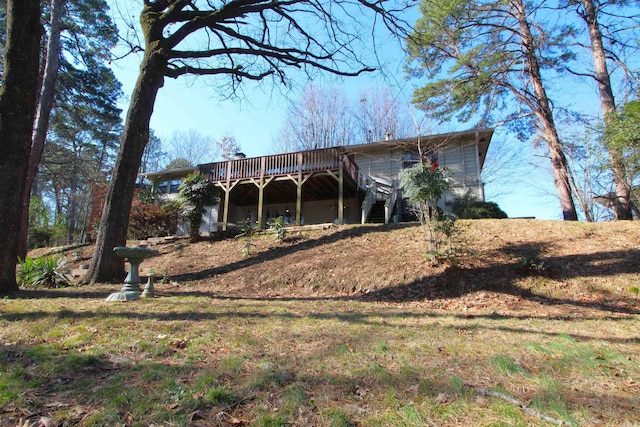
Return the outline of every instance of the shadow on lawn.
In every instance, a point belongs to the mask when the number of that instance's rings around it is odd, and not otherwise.
[[[77,320],[88,319],[94,321],[116,317],[138,322],[191,322],[224,321],[224,319],[275,320],[295,321],[308,319],[322,321],[329,321],[333,320],[350,324],[395,329],[401,327],[410,329],[415,327],[413,322],[417,319],[433,318],[433,325],[459,333],[463,331],[472,332],[479,329],[526,335],[543,335],[551,337],[568,336],[578,342],[599,341],[621,344],[640,344],[640,336],[616,337],[608,335],[599,336],[575,333],[541,331],[538,327],[513,327],[501,324],[503,320],[518,320],[541,319],[547,321],[580,322],[603,319],[596,317],[545,316],[525,315],[496,315],[451,314],[444,312],[403,311],[365,310],[357,312],[338,312],[328,311],[309,313],[282,312],[272,313],[258,307],[244,311],[230,309],[226,307],[219,310],[213,305],[208,311],[192,310],[180,311],[169,309],[158,311],[144,310],[134,311],[135,307],[130,310],[106,311],[84,311],[65,309],[53,312],[49,311],[35,311],[19,313],[7,313],[2,315],[2,319],[9,322],[32,321],[53,317],[62,320]],[[465,324],[441,324],[441,319],[450,319],[452,318],[464,320]],[[630,318],[606,318],[606,322],[627,322]],[[491,320],[496,322],[477,324],[474,320],[481,321]],[[133,303],[127,303],[128,307]]]
[[[314,239],[303,240],[288,246],[281,246],[258,253],[246,259],[193,273],[174,275],[169,278],[179,282],[200,280],[231,272],[280,258],[288,255],[350,238],[360,237],[366,234],[376,232],[384,232],[418,226],[414,223],[397,223],[399,224],[373,225],[369,225],[354,227],[349,227],[337,232]]]
[[[592,277],[611,277],[622,274],[640,274],[640,250],[636,249],[550,257],[544,256],[545,244],[535,244],[507,245],[498,250],[511,258],[509,262],[495,263],[471,268],[453,267],[437,275],[425,276],[415,281],[377,290],[364,294],[346,297],[249,297],[245,299],[268,300],[304,300],[349,299],[361,301],[401,303],[421,300],[458,298],[469,293],[483,290],[512,295],[547,305],[563,305],[594,309],[607,312],[630,314],[640,314],[640,309],[627,307],[627,300],[638,300],[633,298],[621,299],[607,298],[599,302],[587,299],[582,301],[576,298],[558,298],[541,295],[518,285],[516,281],[527,278],[553,279],[560,287],[563,280]],[[281,250],[262,253],[251,259],[191,274],[187,274],[173,277],[179,281],[185,281],[203,279],[273,259],[286,254],[345,238],[340,232],[313,241],[309,241]],[[217,298],[226,298],[223,294],[212,292],[190,291],[171,291],[171,295],[187,295]],[[372,231],[370,227],[364,227],[357,236]],[[606,291],[598,289],[599,293],[606,295]],[[236,297],[226,296],[231,299]]]
[[[520,414],[517,401],[531,399],[530,389],[538,393],[541,413],[569,421],[573,415],[588,416],[594,421],[603,421],[612,414],[620,425],[633,418],[639,399],[630,393],[613,393],[594,384],[578,388],[565,384],[550,390],[535,381],[543,374],[534,372],[523,377],[529,388],[514,388],[510,380],[505,387],[497,378],[482,378],[482,384],[467,383],[474,378],[458,365],[460,359],[477,359],[475,354],[463,355],[447,360],[445,355],[439,356],[438,366],[455,366],[455,369],[392,369],[376,362],[369,365],[367,357],[359,370],[317,368],[317,360],[339,358],[338,350],[345,345],[343,336],[337,336],[315,352],[298,354],[294,359],[288,353],[270,354],[256,352],[256,357],[270,363],[254,366],[247,362],[238,373],[225,369],[223,363],[187,363],[178,356],[186,353],[185,347],[176,347],[159,356],[150,357],[141,346],[134,345],[123,352],[92,352],[63,351],[51,345],[6,344],[0,351],[0,363],[7,384],[11,384],[18,403],[8,402],[1,407],[3,425],[20,425],[27,420],[36,425],[41,416],[45,415],[66,425],[81,424],[89,415],[101,414],[97,419],[102,424],[149,424],[152,419],[171,419],[185,425],[196,407],[200,414],[216,414],[223,410],[231,415],[257,420],[265,403],[284,401],[291,390],[303,390],[311,394],[320,393],[328,398],[317,402],[295,401],[297,420],[313,424],[315,412],[329,410],[338,406],[360,408],[363,400],[375,410],[391,408],[399,413],[403,406],[395,402],[433,401],[443,394],[451,396],[463,410],[483,411],[473,403],[479,388],[497,389],[517,400],[511,403],[514,413],[505,419],[539,421]],[[220,390],[211,385],[211,378],[220,378],[233,400],[229,402],[203,398],[207,389]],[[376,347],[377,336],[352,337],[349,342],[356,350]],[[623,380],[612,378],[608,386],[624,387]],[[392,400],[378,402],[375,396],[393,396]],[[492,374],[496,369],[489,366],[487,371]]]
[[[640,270],[640,249],[599,252],[585,255],[580,254],[550,257],[544,256],[546,247],[544,243],[531,244],[507,245],[497,250],[510,258],[505,262],[489,262],[484,265],[469,268],[452,267],[437,275],[427,275],[415,281],[375,290],[368,293],[352,296],[286,297],[278,296],[274,297],[234,296],[212,291],[173,290],[163,291],[164,295],[205,297],[219,299],[303,301],[347,300],[400,303],[433,299],[451,299],[482,290],[512,295],[547,305],[563,305],[594,309],[605,312],[640,315],[636,298],[619,299],[609,298],[603,290],[597,290],[606,297],[601,301],[573,298],[558,298],[538,294],[517,284],[518,280],[529,278],[552,279],[556,286],[562,286],[562,280],[592,277],[611,277],[622,274],[638,274]],[[259,253],[248,259],[193,273],[171,276],[172,280],[183,282],[201,280],[279,258],[300,251],[373,232],[384,232],[397,229],[417,226],[414,224],[392,224],[394,225],[352,227],[316,239],[306,240],[284,247],[280,247]],[[104,291],[67,290],[63,291],[51,290],[25,291],[17,296],[26,298],[105,298],[108,293],[118,289],[117,285],[112,285]],[[635,307],[626,304],[631,300]]]
[[[562,280],[592,277],[611,277],[622,274],[638,274],[640,270],[640,250],[634,250],[599,252],[585,255],[571,255],[552,257],[542,257],[543,245],[510,245],[500,250],[516,259],[509,262],[497,263],[471,268],[451,268],[436,276],[426,276],[418,280],[392,287],[383,288],[354,298],[359,300],[368,301],[405,302],[418,300],[440,298],[457,298],[469,293],[482,290],[512,295],[550,305],[569,305],[617,313],[640,314],[638,309],[625,307],[625,300],[612,298],[601,301],[582,301],[571,298],[557,298],[537,294],[518,285],[516,280],[528,278],[552,279],[561,286]],[[606,294],[604,290],[597,291]]]

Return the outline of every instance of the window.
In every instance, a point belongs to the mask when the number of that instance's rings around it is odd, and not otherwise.
[[[405,152],[402,156],[402,168],[406,169],[411,167],[418,163],[420,159],[418,152]],[[427,150],[423,155],[423,160],[429,164],[435,167],[439,167],[438,160],[438,153],[432,150]]]
[[[168,188],[168,182],[164,181],[157,184],[158,193],[161,194],[167,194]]]
[[[405,152],[402,156],[402,169],[406,169],[411,167],[418,163],[419,159],[418,153],[416,152]]]
[[[177,180],[171,180],[170,184],[170,188],[169,193],[179,193],[179,187],[181,183],[181,180],[179,179],[175,179]]]

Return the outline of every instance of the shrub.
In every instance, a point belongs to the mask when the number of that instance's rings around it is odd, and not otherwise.
[[[40,197],[32,197],[30,202],[29,211],[28,246],[31,248],[46,247],[66,242],[68,238],[66,224],[56,221],[52,225],[50,220],[51,214],[50,210]]]
[[[437,164],[419,163],[414,166],[404,170],[399,174],[400,184],[404,194],[413,205],[413,210],[423,227],[429,248],[429,254],[432,258],[447,254],[443,252],[451,252],[451,240],[455,230],[455,224],[453,219],[446,219],[436,204],[448,186],[449,169],[437,167]]]
[[[478,202],[473,202],[466,207],[463,213],[463,218],[472,219],[493,218],[500,219],[507,218],[507,214],[499,208],[497,204],[493,202],[486,202],[476,201]]]
[[[65,258],[52,256],[42,256],[44,257],[19,259],[19,265],[16,274],[18,284],[22,287],[34,287],[57,288],[69,286],[70,284],[62,270],[67,262]]]
[[[252,242],[256,236],[257,232],[256,230],[248,220],[243,220],[238,225],[240,232],[236,237],[244,240],[244,243],[242,247],[242,254],[246,259],[250,254],[251,248],[256,245]]]
[[[151,237],[160,237],[175,234],[180,216],[180,211],[178,206],[174,203],[169,202],[164,204],[156,203],[146,204],[137,199],[134,199],[131,211],[129,225],[129,237],[133,239],[145,239]]]
[[[285,222],[284,217],[280,216],[279,216],[272,221],[271,228],[272,230],[275,234],[275,240],[279,242],[280,242],[286,237],[287,231],[285,227]]]
[[[192,242],[198,241],[200,237],[200,227],[202,223],[202,217],[205,212],[205,208],[214,204],[218,194],[218,190],[212,182],[208,181],[204,175],[198,174],[193,174],[186,177],[180,185],[179,189],[182,202],[183,214],[188,221],[190,226],[190,236]]]
[[[507,214],[499,208],[497,204],[493,202],[485,202],[477,200],[473,194],[468,191],[466,194],[460,197],[456,198],[452,205],[453,212],[459,219],[473,219],[494,218],[498,219],[507,218]]]

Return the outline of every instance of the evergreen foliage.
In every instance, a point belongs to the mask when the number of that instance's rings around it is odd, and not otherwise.
[[[507,214],[494,202],[487,202],[478,200],[470,193],[468,193],[463,196],[456,198],[452,205],[453,214],[459,219],[476,219],[491,218],[500,219],[507,218]]]
[[[607,121],[605,136],[606,143],[609,149],[621,153],[625,168],[630,188],[631,207],[637,218],[640,217],[640,105],[640,101],[633,101],[624,105],[620,112]]]
[[[451,238],[455,230],[454,220],[450,218],[445,218],[442,212],[437,205],[444,192],[448,187],[448,179],[451,173],[448,169],[435,166],[425,162],[421,162],[404,170],[399,174],[400,184],[404,195],[412,203],[414,212],[418,218],[424,229],[425,235],[429,248],[429,254],[432,260],[451,251]]]
[[[469,219],[474,219],[493,218],[500,219],[507,218],[507,214],[503,211],[500,208],[495,202],[487,202],[478,201],[470,203],[463,212],[462,218]]]
[[[287,231],[285,225],[285,221],[283,216],[279,216],[273,219],[270,228],[274,233],[274,237],[276,241],[280,242],[286,237]]]
[[[193,242],[200,240],[200,227],[202,223],[202,217],[205,212],[205,207],[213,205],[218,195],[218,191],[214,184],[206,179],[205,175],[197,174],[191,174],[184,179],[179,188],[182,204],[183,214],[189,223],[190,227],[190,237]]]
[[[176,158],[168,163],[165,168],[164,170],[168,170],[181,169],[186,168],[193,167],[193,164],[191,162],[184,158]]]
[[[42,256],[44,257],[20,259],[16,274],[18,283],[21,287],[46,288],[57,288],[69,286],[70,284],[62,269],[67,263],[66,259],[62,257],[50,256]]]
[[[636,178],[640,170],[640,101],[634,101],[626,104],[617,115],[609,120],[606,130],[606,139],[609,146],[622,151],[624,153],[625,161],[630,170],[635,172]]]
[[[506,2],[499,0],[423,0],[420,8],[421,16],[415,25],[414,33],[407,39],[411,77],[425,78],[425,84],[414,91],[413,103],[442,122],[453,118],[464,122],[476,120],[481,127],[506,122],[521,140],[531,140],[533,136],[539,136],[546,143],[554,175],[554,181],[565,220],[578,220],[572,194],[566,160],[556,126],[552,101],[549,97],[542,74],[560,74],[575,56],[568,43],[575,31],[570,25],[542,22],[544,15],[536,4],[520,0]]]

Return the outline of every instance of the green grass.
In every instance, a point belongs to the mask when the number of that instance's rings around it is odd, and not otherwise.
[[[102,300],[67,296],[61,289],[57,298],[0,300],[0,406],[6,419],[18,419],[26,413],[43,413],[60,425],[186,425],[194,411],[209,419],[222,412],[254,426],[316,425],[321,426],[548,425],[540,419],[526,414],[518,405],[490,396],[483,405],[478,404],[475,387],[499,391],[569,425],[621,425],[633,423],[640,403],[630,380],[640,378],[636,341],[624,338],[638,329],[637,318],[570,318],[554,319],[499,316],[468,317],[445,311],[342,300],[317,301],[236,300],[167,296],[145,301],[106,305]],[[608,398],[614,390],[621,398]]]
[[[498,371],[504,374],[513,374],[526,375],[527,373],[526,369],[518,363],[511,357],[507,355],[497,355],[491,358],[492,363]]]
[[[346,414],[343,410],[333,408],[326,411],[324,418],[325,424],[331,427],[354,427],[357,425],[350,421],[348,414]]]

